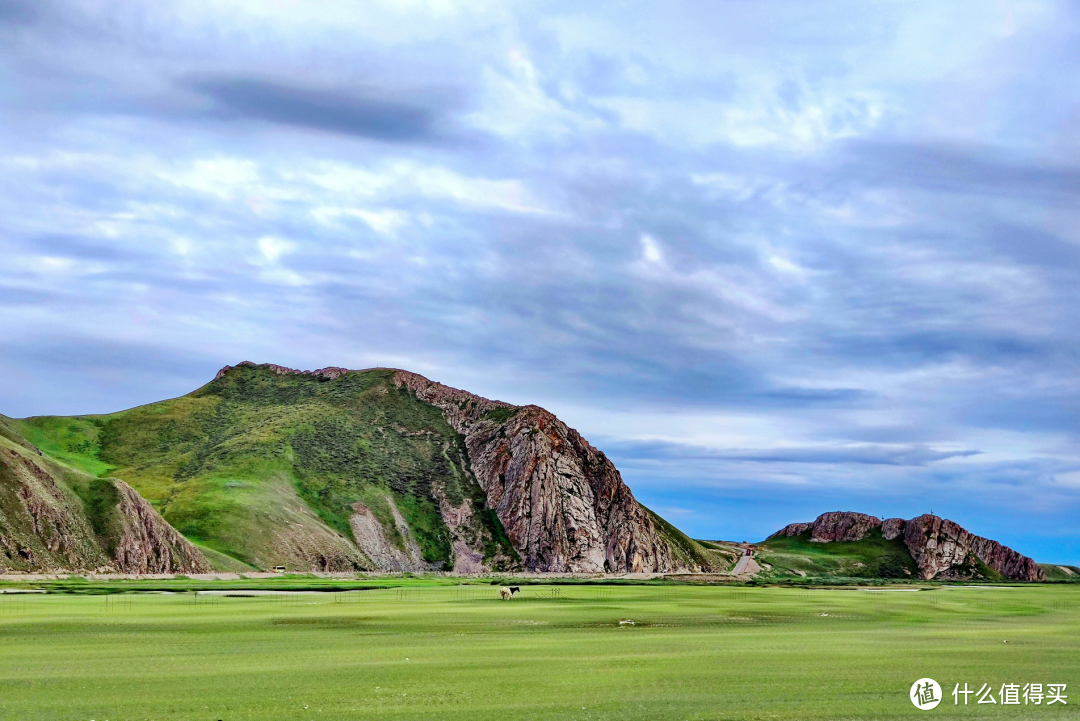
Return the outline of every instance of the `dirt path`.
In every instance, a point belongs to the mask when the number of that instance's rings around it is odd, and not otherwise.
[[[731,573],[735,575],[748,574],[755,574],[762,570],[760,566],[752,556],[746,555],[742,555]]]

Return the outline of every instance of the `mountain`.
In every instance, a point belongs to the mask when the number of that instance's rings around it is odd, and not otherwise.
[[[772,535],[760,547],[757,555],[779,575],[836,575],[938,579],[1006,579],[1032,581],[1046,581],[1046,570],[1031,559],[995,541],[972,534],[954,522],[928,514],[909,520],[897,518],[882,519],[862,513],[846,512],[831,512],[820,515],[814,522],[791,524]]]
[[[280,565],[299,570],[485,571],[661,572],[726,570],[732,561],[724,552],[692,541],[637,502],[610,460],[547,410],[534,406],[515,406],[444,386],[412,373],[392,369],[299,371],[275,365],[246,362],[223,368],[210,383],[185,396],[108,415],[64,418],[44,417],[12,421],[12,427],[62,467],[133,489],[219,567],[264,568]]]
[[[118,479],[100,478],[70,468],[49,458],[15,430],[15,422],[0,415],[0,569],[21,571],[82,570],[130,573],[188,573],[211,572],[213,568],[204,555],[174,529],[129,485]]]

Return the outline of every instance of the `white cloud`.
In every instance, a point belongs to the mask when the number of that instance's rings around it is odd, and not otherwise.
[[[884,99],[853,92],[821,90],[793,110],[768,87],[777,85],[780,77],[745,79],[745,91],[733,100],[680,99],[674,100],[644,96],[625,96],[597,99],[597,103],[616,112],[626,127],[656,137],[665,143],[678,147],[699,147],[721,143],[741,147],[775,147],[790,151],[807,152],[818,150],[824,144],[872,131],[885,117],[888,105]]]
[[[318,207],[311,209],[312,216],[321,223],[334,226],[343,217],[355,217],[361,220],[377,233],[388,236],[393,236],[401,228],[407,225],[410,220],[409,214],[400,210],[390,209],[375,210],[356,208]]]
[[[155,172],[159,177],[174,185],[213,195],[224,200],[229,200],[251,193],[253,189],[261,187],[263,184],[257,163],[253,160],[221,156],[195,160],[186,167],[176,169],[160,168]]]
[[[264,259],[272,264],[285,255],[294,252],[297,246],[293,241],[271,236],[264,236],[257,241],[258,247]]]
[[[640,238],[643,257],[646,263],[655,264],[659,264],[663,263],[663,251],[658,241],[649,234],[643,233]]]

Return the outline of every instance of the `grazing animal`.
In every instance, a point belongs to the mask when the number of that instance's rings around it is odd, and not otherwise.
[[[507,600],[512,600],[513,594],[509,587],[502,587],[500,590],[500,595],[502,600],[506,601]]]
[[[520,587],[516,586],[509,587],[512,596],[515,595],[520,592]]]

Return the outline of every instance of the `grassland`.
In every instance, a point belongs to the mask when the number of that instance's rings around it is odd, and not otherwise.
[[[1075,701],[1068,706],[953,706],[953,684],[1066,683],[1074,693],[1080,686],[1080,590],[1077,586],[951,587],[831,590],[705,586],[528,586],[514,602],[499,602],[491,585],[451,586],[418,579],[380,580],[397,586],[356,592],[238,597],[190,593],[85,595],[81,594],[0,595],[0,719],[672,719],[891,719],[923,716],[906,698],[911,682],[926,675],[941,682],[947,700],[933,714],[969,718],[1075,719]],[[306,582],[297,576],[273,581],[289,586]]]

